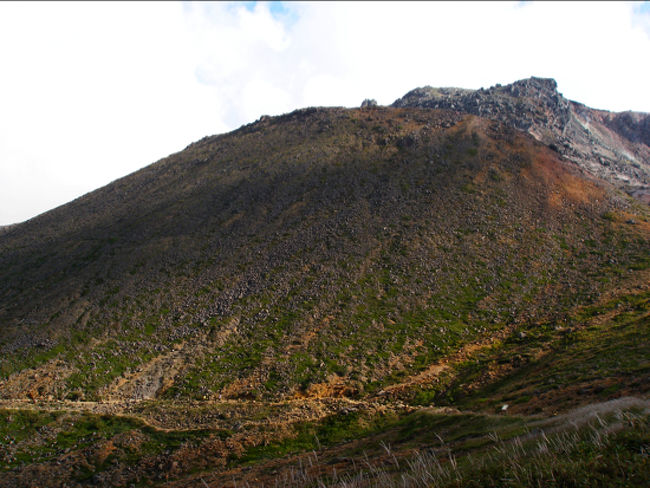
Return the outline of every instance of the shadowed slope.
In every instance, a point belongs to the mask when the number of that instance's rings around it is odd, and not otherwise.
[[[305,109],[281,117],[265,119],[227,135],[206,138],[134,174],[21,225],[0,236],[0,310],[3,383],[0,392],[4,396],[95,398],[208,397],[365,396],[420,370],[460,346],[484,338],[505,327],[562,315],[565,306],[595,297],[619,265],[647,260],[647,232],[630,239],[626,234],[648,222],[615,227],[611,217],[630,205],[584,179],[554,152],[504,125],[451,112],[413,109]]]

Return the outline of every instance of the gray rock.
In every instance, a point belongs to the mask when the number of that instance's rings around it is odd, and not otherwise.
[[[397,107],[412,107],[453,110],[494,119],[526,132],[587,172],[626,190],[629,194],[650,204],[650,193],[647,189],[647,182],[650,178],[650,114],[635,112],[614,113],[590,108],[565,98],[558,91],[555,79],[531,77],[505,86],[498,84],[487,89],[471,90],[456,88],[435,88],[428,86],[414,89],[391,105]]]

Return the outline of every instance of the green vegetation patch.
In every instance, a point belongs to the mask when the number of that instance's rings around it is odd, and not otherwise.
[[[624,294],[603,304],[579,308],[563,322],[548,322],[517,331],[505,340],[481,350],[465,361],[454,365],[453,371],[441,375],[439,383],[416,394],[414,400],[415,404],[451,404],[466,409],[494,409],[506,403],[534,409],[575,406],[576,402],[591,399],[607,399],[632,392],[639,394],[647,393],[650,371],[650,291]],[[507,372],[493,381],[486,380],[486,372],[505,367]],[[471,384],[481,386],[472,390],[466,387]]]
[[[0,468],[23,467],[28,464],[53,462],[75,452],[77,461],[72,463],[77,469],[75,477],[81,480],[96,474],[109,467],[111,462],[121,462],[131,466],[166,452],[171,452],[189,443],[196,443],[210,436],[225,436],[221,431],[210,430],[166,431],[155,429],[134,418],[109,415],[98,415],[87,413],[52,412],[24,410],[6,410],[0,410],[0,446],[3,453],[0,459]],[[105,446],[109,446],[104,456],[101,451]]]
[[[253,447],[246,450],[241,458],[237,459],[233,464],[250,464],[264,459],[281,457],[285,455],[316,450],[343,442],[350,441],[381,431],[397,421],[397,417],[393,414],[371,414],[361,411],[343,411],[317,422],[298,422],[292,426],[292,434],[287,438],[264,445]]]

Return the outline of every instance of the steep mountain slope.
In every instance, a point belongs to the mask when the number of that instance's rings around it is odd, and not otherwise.
[[[524,323],[561,313],[568,303],[598,296],[601,275],[615,263],[644,258],[646,240],[626,236],[626,225],[619,231],[607,217],[623,203],[569,169],[554,152],[508,128],[476,117],[430,110],[380,109],[357,111],[312,109],[258,122],[229,135],[207,138],[139,172],[9,231],[1,238],[2,367],[5,377],[47,361],[39,381],[6,379],[0,388],[4,395],[103,398],[239,396],[273,397],[335,391],[357,394],[397,381],[401,376],[420,369],[451,350],[515,323]]]
[[[570,160],[575,162],[591,174],[614,183],[645,202],[650,204],[650,114],[635,112],[614,113],[590,108],[580,103],[568,100],[558,92],[555,80],[531,77],[505,86],[498,85],[486,89],[474,90],[424,87],[415,89],[393,103],[394,107],[420,107],[452,109],[502,121],[520,130],[526,131],[538,140],[552,147]]]
[[[522,413],[549,412],[626,395],[645,395],[649,371],[646,335],[650,228],[648,207],[592,177],[553,149],[505,123],[449,110],[378,107],[357,110],[307,109],[272,118],[265,117],[230,134],[204,138],[184,150],[64,206],[9,229],[0,235],[0,407],[20,410],[0,410],[5,427],[0,433],[8,486],[29,486],[35,483],[128,485],[140,481],[184,478],[198,471],[215,471],[213,487],[240,476],[255,486],[238,466],[301,451],[328,449],[354,437],[378,444],[381,429],[425,431],[440,420],[416,421],[423,405],[458,405],[491,414],[506,401]],[[609,357],[625,353],[628,361],[602,361],[592,369],[591,343]],[[580,396],[557,387],[557,380],[580,384]],[[206,486],[204,478],[187,478],[189,486]],[[558,356],[572,375],[553,367]],[[490,417],[470,417],[488,425]]]

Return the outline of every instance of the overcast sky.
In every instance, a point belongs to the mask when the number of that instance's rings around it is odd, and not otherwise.
[[[0,2],[0,225],[23,221],[75,198],[179,150],[204,136],[230,131],[265,114],[276,115],[307,106],[358,106],[364,98],[374,98],[381,104],[389,104],[413,88],[424,85],[481,88],[532,76],[553,77],[564,96],[601,109],[650,111],[650,3],[482,3],[272,3],[80,2],[66,3]]]

